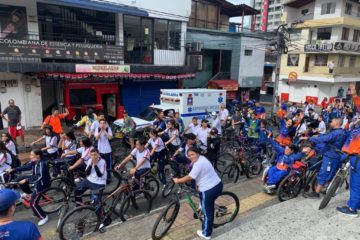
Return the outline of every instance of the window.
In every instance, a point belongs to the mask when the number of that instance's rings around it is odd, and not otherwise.
[[[70,97],[70,104],[73,106],[92,105],[96,104],[97,103],[96,98],[96,91],[93,89],[89,89],[91,88],[87,89],[70,89],[69,93]]]
[[[293,41],[297,41],[301,40],[301,29],[296,29],[292,28],[290,31],[290,40]]]
[[[345,65],[345,56],[341,55],[339,55],[338,62],[338,67],[344,67]]]
[[[350,29],[348,28],[343,27],[342,32],[342,38],[340,39],[347,41],[348,41]]]
[[[245,49],[245,56],[252,56],[253,52],[253,50],[251,50]]]
[[[299,62],[299,54],[288,54],[287,66],[298,66]]]
[[[350,15],[351,15],[352,11],[352,4],[348,3],[346,3],[345,10],[345,14]]]
[[[169,21],[169,49],[172,50],[180,50],[181,38],[181,22],[173,21]]]
[[[357,17],[360,17],[360,5],[357,9]]]
[[[353,39],[354,42],[359,42],[360,38],[360,30],[354,30]]]
[[[330,27],[326,28],[318,28],[317,31],[317,40],[330,40],[331,38],[332,28]]]
[[[355,56],[350,56],[349,63],[349,67],[355,67],[356,65],[356,61],[357,57]]]
[[[301,11],[302,16],[303,15],[307,15],[309,13],[309,9],[304,9],[302,10]]]
[[[167,20],[155,19],[154,24],[154,29],[155,37],[154,48],[157,49],[168,49],[168,22]]]
[[[315,55],[315,66],[327,66],[328,59],[328,55]]]
[[[335,2],[331,2],[329,3],[325,3],[321,5],[321,15],[330,14],[336,13],[335,12],[336,3]]]

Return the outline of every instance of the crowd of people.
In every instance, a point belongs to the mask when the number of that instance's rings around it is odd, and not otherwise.
[[[222,192],[223,184],[215,169],[222,141],[225,137],[242,135],[246,137],[246,141],[260,146],[263,155],[267,154],[268,145],[271,145],[276,156],[272,165],[268,171],[264,190],[268,193],[272,193],[279,183],[289,172],[294,163],[299,160],[310,161],[314,159],[314,155],[322,155],[322,165],[317,178],[316,190],[303,195],[309,198],[320,198],[321,191],[331,180],[342,163],[341,150],[351,155],[350,159],[351,165],[350,198],[347,206],[339,207],[338,211],[355,217],[360,206],[360,168],[358,163],[360,151],[360,97],[356,95],[355,87],[350,85],[350,97],[342,98],[324,99],[321,104],[321,111],[315,111],[316,106],[311,102],[300,105],[280,102],[274,122],[267,118],[265,109],[259,102],[253,101],[237,104],[230,113],[225,104],[221,105],[219,111],[209,113],[205,118],[194,117],[187,127],[177,111],[165,117],[163,112],[159,111],[147,138],[138,137],[136,123],[125,111],[123,131],[127,136],[130,147],[130,154],[120,161],[117,165],[113,164],[111,141],[113,137],[113,132],[102,112],[95,113],[92,109],[88,109],[87,113],[70,131],[63,132],[61,120],[69,114],[67,108],[61,115],[57,109],[53,109],[52,114],[46,117],[42,125],[43,136],[30,144],[43,143],[44,147],[32,150],[30,154],[30,162],[21,166],[17,158],[16,137],[24,135],[21,126],[21,110],[14,104],[14,100],[9,100],[9,107],[0,115],[9,122],[9,133],[2,133],[0,145],[0,174],[6,173],[7,180],[16,177],[24,194],[31,194],[30,204],[34,213],[39,219],[39,227],[47,223],[48,217],[39,205],[39,195],[50,186],[51,177],[57,177],[67,165],[66,171],[77,172],[79,177],[74,180],[77,186],[74,192],[77,205],[82,205],[82,194],[89,189],[95,191],[102,188],[112,181],[112,177],[107,170],[113,169],[118,170],[123,169],[131,159],[135,159],[135,166],[128,172],[138,180],[150,173],[155,163],[159,181],[165,186],[168,180],[165,174],[165,167],[168,163],[175,172],[174,183],[190,182],[200,192],[201,206],[205,218],[201,230],[196,233],[204,239],[210,239],[214,218],[214,200]],[[0,233],[21,239],[41,239],[40,234],[33,225],[26,225],[27,238],[14,232],[15,226],[24,226],[24,222],[12,221],[15,210],[15,204],[21,197],[17,192],[7,189],[0,191]],[[83,136],[77,141],[74,132],[83,127]],[[53,161],[52,173],[49,173],[47,161]],[[18,175],[20,172],[31,170],[31,176]],[[189,171],[185,173],[181,172],[181,165],[186,166]],[[30,189],[30,184],[35,186]]]

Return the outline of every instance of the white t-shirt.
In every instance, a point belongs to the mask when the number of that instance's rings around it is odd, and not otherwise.
[[[204,192],[214,187],[219,184],[221,180],[215,171],[212,165],[208,159],[203,156],[200,156],[198,160],[194,163],[192,169],[189,174],[189,176],[195,180],[197,185],[200,192]]]
[[[168,134],[170,140],[174,135],[175,137],[175,139],[171,141],[171,144],[175,146],[179,146],[181,143],[179,135],[179,131],[175,128],[171,129],[167,128],[164,132]]]
[[[58,147],[56,146],[58,146],[57,137],[55,136],[51,136],[53,137],[45,135],[42,137],[45,139],[45,143],[46,147],[51,147],[46,151],[50,154],[52,154],[58,151]]]
[[[88,162],[90,158],[90,153],[93,148],[94,147],[84,148],[86,147],[81,147],[76,150],[80,155],[81,153],[81,158],[83,159],[85,164],[88,164]]]
[[[321,134],[325,134],[326,132],[326,125],[324,121],[321,121],[319,124],[318,128],[319,130],[320,135]]]
[[[90,182],[101,185],[106,185],[107,175],[106,165],[106,161],[104,159],[100,159],[97,164],[98,167],[100,171],[103,175],[100,177],[97,175],[94,167],[92,167],[90,175],[87,176],[87,178]],[[87,167],[92,164],[91,158],[90,161],[87,162]]]
[[[218,117],[213,121],[212,126],[212,128],[216,128],[218,130],[218,134],[221,135],[222,133],[222,129],[220,120]]]
[[[212,130],[209,128],[199,128],[199,130],[198,130],[196,135],[197,135],[198,140],[200,140],[203,145],[207,146],[207,138],[209,134],[209,132]]]
[[[74,141],[65,140],[64,144],[66,148],[64,152],[67,153],[71,151],[77,150],[76,149],[76,142]],[[71,155],[67,155],[67,157],[71,157],[76,155],[73,154]]]
[[[11,141],[10,141],[6,144],[6,148],[15,156],[17,155],[16,151],[16,147],[14,143]]]
[[[220,110],[220,120],[222,121],[226,121],[229,114],[228,110],[225,108],[224,110]]]
[[[197,124],[196,126],[192,123],[191,122],[188,126],[190,129],[191,133],[195,134],[196,135],[199,128],[200,128],[200,124]]]
[[[105,154],[110,153],[112,152],[111,147],[109,140],[104,132],[100,132],[100,138],[98,140],[98,144],[97,144],[99,152],[100,153]],[[111,128],[107,127],[107,132],[112,138],[113,134]],[[99,133],[99,128],[96,128],[95,130],[95,134],[93,135],[97,136]]]
[[[154,139],[152,138],[151,137],[148,141],[148,145],[149,143],[153,149],[154,148],[157,146],[157,150],[156,148],[155,152],[159,152],[163,150],[165,147],[163,142],[161,138],[159,137],[158,137]]]
[[[150,159],[150,151],[148,149],[144,149],[141,153],[137,148],[134,148],[131,153],[131,154],[136,160],[136,165],[140,163],[143,159],[144,158],[146,159],[144,163],[138,168],[138,170],[140,169],[147,168],[151,168]]]
[[[2,153],[0,153],[0,173],[2,173],[11,168],[12,160],[11,155],[7,153],[5,155]]]

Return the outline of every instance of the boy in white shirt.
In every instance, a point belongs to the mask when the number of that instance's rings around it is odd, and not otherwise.
[[[110,127],[107,127],[107,123],[106,123],[105,119],[100,119],[99,122],[99,126],[95,131],[95,135],[94,133],[95,138],[97,141],[97,147],[101,156],[106,162],[108,169],[112,169],[112,151],[111,147],[110,142],[113,136],[113,134]],[[111,176],[112,175],[108,174],[108,183],[111,179]]]

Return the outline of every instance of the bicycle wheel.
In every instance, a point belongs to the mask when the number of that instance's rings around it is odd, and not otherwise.
[[[294,174],[289,174],[291,175],[286,176],[281,182],[277,190],[277,194],[279,201],[283,202],[291,199],[297,197],[301,190],[302,185],[301,183],[301,179],[298,175]]]
[[[85,235],[89,234],[97,230],[98,230],[101,221],[96,212],[94,207],[90,206],[82,206],[74,209],[67,214],[63,220],[60,225],[59,236],[61,240],[68,240],[79,239]]]
[[[50,214],[55,212],[59,210],[62,206],[66,200],[67,196],[64,190],[60,188],[52,187],[51,187],[46,190],[40,195],[39,205],[40,205],[42,209],[46,214]]]
[[[238,180],[240,174],[240,170],[237,164],[230,164],[225,168],[220,177],[221,177],[222,182],[225,184],[232,183],[236,183]]]
[[[111,179],[110,183],[106,184],[106,186],[104,192],[106,194],[111,194],[113,192],[120,186],[121,182],[121,177],[119,173],[117,171],[113,170],[109,170],[108,169],[107,174],[111,174]]]
[[[326,207],[330,201],[332,197],[334,197],[340,185],[342,180],[342,176],[338,175],[336,175],[332,182],[330,187],[327,191],[326,194],[322,200],[320,204],[319,209],[320,210]]]
[[[59,217],[57,223],[56,232],[59,232],[61,223],[62,221],[65,217],[69,209],[69,205],[68,204],[64,204],[59,211]]]
[[[153,200],[154,199],[157,197],[159,190],[159,183],[157,179],[154,176],[150,175],[148,177],[147,175],[144,185],[144,190],[145,190],[151,194]]]
[[[171,201],[169,205],[162,211],[155,222],[154,226],[153,226],[151,235],[153,240],[159,240],[164,237],[175,221],[179,211],[180,207],[180,203],[177,201]]]
[[[167,197],[171,194],[175,186],[175,185],[172,181],[168,181],[165,185],[163,189],[162,190],[162,197],[166,198]]]
[[[59,177],[51,179],[51,185],[52,187],[56,187],[60,188],[64,190],[69,197],[73,191],[73,187],[67,178],[63,177]]]
[[[256,176],[260,175],[261,172],[263,167],[262,165],[262,161],[261,157],[255,157],[257,158],[250,160],[249,158],[248,165],[248,172],[250,175],[251,176]]]
[[[228,153],[225,153],[220,155],[216,163],[215,168],[219,173],[222,173],[227,166],[227,165],[231,164],[235,162],[235,160],[234,156]]]
[[[122,221],[126,221],[127,219],[149,213],[151,211],[152,203],[152,199],[151,194],[144,190],[135,190],[137,191],[130,192],[122,202],[120,208],[120,217]]]
[[[214,223],[214,228],[216,228],[226,224],[233,221],[237,215],[239,211],[240,207],[240,202],[238,198],[234,193],[225,191],[220,194],[220,195],[215,201]],[[201,222],[202,221],[204,220],[202,215],[202,217],[200,217]]]

